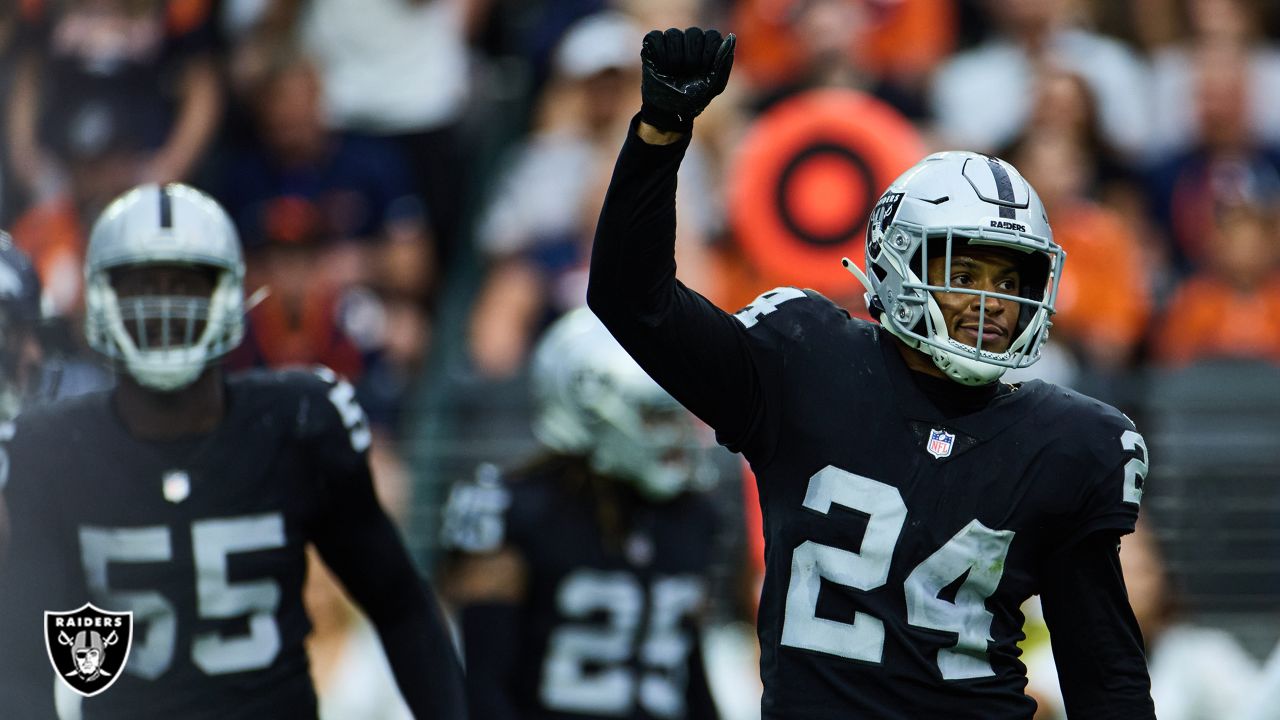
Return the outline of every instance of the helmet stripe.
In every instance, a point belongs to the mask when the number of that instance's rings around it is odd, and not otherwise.
[[[1014,203],[1015,199],[1011,179],[1004,167],[995,159],[988,157],[987,163],[993,175],[999,199],[1004,202]],[[999,214],[1000,218],[1015,218],[1015,212],[1013,207],[999,205]]]
[[[169,185],[165,184],[160,187],[159,203],[160,221],[160,225],[161,229],[172,229],[172,204]]]

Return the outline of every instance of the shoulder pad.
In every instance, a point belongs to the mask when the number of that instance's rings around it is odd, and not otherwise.
[[[1101,443],[1105,445],[1127,431],[1136,431],[1136,426],[1130,418],[1111,405],[1073,390],[1045,383],[1044,390],[1049,396],[1046,419],[1055,424],[1061,423],[1060,427],[1071,428],[1062,436],[1079,438],[1091,446]],[[1118,457],[1115,453],[1103,453],[1100,459],[1106,459],[1107,455]]]
[[[233,381],[236,385],[249,391],[255,403],[262,404],[268,412],[278,412],[282,409],[291,414],[299,438],[325,438],[338,434],[346,436],[353,451],[361,454],[370,447],[372,436],[366,414],[358,402],[354,387],[327,367],[317,365],[310,368],[293,368],[273,370],[254,370],[237,374]]]
[[[1044,421],[1050,425],[1070,429],[1059,434],[1062,450],[1092,465],[1096,470],[1099,481],[1105,485],[1116,479],[1122,485],[1119,489],[1106,492],[1133,506],[1140,504],[1150,463],[1146,442],[1130,418],[1111,405],[1074,391],[1046,384],[1047,391],[1052,393],[1050,411],[1045,414]]]

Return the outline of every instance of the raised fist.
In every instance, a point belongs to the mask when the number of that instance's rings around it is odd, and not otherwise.
[[[668,132],[686,132],[691,129],[693,118],[700,114],[715,96],[725,89],[731,70],[736,37],[731,33],[723,39],[718,31],[693,27],[683,31],[674,28],[664,31],[652,30],[644,37],[641,55],[643,66],[641,119],[660,130]]]

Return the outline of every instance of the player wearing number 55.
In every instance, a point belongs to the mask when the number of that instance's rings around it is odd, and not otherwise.
[[[70,611],[88,602],[105,611],[133,613],[133,636],[123,674],[111,688],[83,701],[83,718],[316,718],[317,708],[303,643],[310,626],[301,598],[310,542],[374,623],[406,702],[418,718],[465,718],[461,671],[431,593],[415,572],[394,528],[374,497],[366,454],[371,434],[351,386],[327,371],[253,372],[226,378],[217,360],[241,342],[244,267],[237,235],[223,208],[194,188],[176,184],[138,186],[109,205],[92,229],[86,260],[86,335],[89,343],[118,367],[118,388],[45,407],[20,417],[8,448],[10,473],[6,490],[13,536],[0,580],[0,711],[5,718],[53,718],[53,679],[43,635],[44,611]]]
[[[1147,469],[1146,445],[1128,418],[1100,402],[1042,382],[1003,383],[1002,373],[1034,363],[1046,338],[1064,259],[1035,191],[1007,161],[964,151],[933,154],[906,172],[884,192],[869,218],[864,270],[844,261],[863,284],[874,323],[863,322],[813,291],[778,287],[731,316],[676,280],[674,259],[676,171],[690,141],[695,117],[728,82],[735,38],[695,29],[649,33],[643,41],[643,103],[622,148],[599,221],[592,258],[589,305],[649,375],[716,430],[719,441],[747,457],[758,480],[766,540],[766,569],[758,619],[765,718],[916,720],[1029,720],[1034,712],[1017,646],[1023,621],[1019,608],[1032,594],[1041,594],[1069,715],[1092,720],[1153,718],[1142,640],[1126,597],[1117,552],[1118,538],[1133,531]]]

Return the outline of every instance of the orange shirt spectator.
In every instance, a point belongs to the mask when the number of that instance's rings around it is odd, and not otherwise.
[[[742,40],[737,51],[737,63],[756,85],[766,88],[792,84],[807,72],[806,65],[812,61],[813,39],[806,34],[805,20],[821,25],[836,12],[847,13],[838,31],[848,33],[847,57],[854,65],[877,77],[892,76],[923,77],[951,52],[956,42],[957,9],[953,0],[804,0],[744,0],[738,3],[731,26]],[[832,10],[824,11],[824,6],[834,6]]]
[[[1273,228],[1274,214],[1256,205],[1243,203],[1218,210],[1213,231],[1208,239],[1209,266],[1183,283],[1177,291],[1153,337],[1153,355],[1156,362],[1172,365],[1186,364],[1202,358],[1223,357],[1260,359],[1280,363],[1280,251]]]
[[[1067,260],[1060,286],[1053,331],[1054,336],[1074,340],[1093,354],[1114,352],[1126,357],[1138,342],[1145,329],[1151,310],[1142,252],[1137,240],[1119,216],[1111,210],[1083,201],[1056,209],[1052,217],[1055,239],[1067,251]]]
[[[15,244],[30,256],[44,287],[43,294],[54,315],[64,316],[78,314],[82,292],[82,271],[83,251],[86,235],[77,209],[69,196],[61,196],[53,200],[35,206],[19,217],[12,229]]]
[[[1173,365],[1185,365],[1198,359],[1230,357],[1260,359],[1280,363],[1280,276],[1274,276],[1254,291],[1242,291],[1225,280],[1208,276],[1197,276],[1186,281],[1176,293],[1163,322],[1156,333],[1155,356],[1159,363]]]
[[[1047,127],[1024,135],[1012,148],[1008,157],[1025,175],[1044,201],[1056,240],[1068,254],[1059,290],[1051,337],[1077,346],[1091,365],[1104,373],[1126,367],[1145,329],[1151,310],[1149,266],[1139,241],[1121,215],[1089,199],[1086,192],[1093,156],[1077,134]]]

